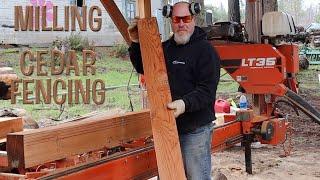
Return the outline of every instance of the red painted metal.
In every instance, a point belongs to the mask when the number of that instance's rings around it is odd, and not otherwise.
[[[260,138],[262,137],[258,137],[260,142],[264,144],[276,145],[284,143],[284,142],[286,139],[286,135],[287,129],[289,125],[284,119],[282,119],[276,118],[271,120],[272,124],[273,123],[274,130],[274,134],[271,140],[270,141],[266,141],[262,139]]]
[[[278,95],[282,95],[282,87],[278,85],[283,83],[286,78],[286,58],[276,49],[272,46],[268,44],[215,44],[213,41],[212,44],[215,48],[220,56],[221,60],[221,66],[231,75],[233,79],[241,85],[245,89],[246,93],[253,94],[268,94],[272,93]]]
[[[71,180],[75,179],[80,180],[85,180],[89,179],[91,180],[98,179],[96,180],[105,179],[105,180],[112,179],[122,180],[127,179],[147,179],[157,175],[157,167],[154,148],[150,147],[137,153],[123,152],[128,154],[119,155],[119,158],[112,159],[112,157],[100,160],[101,162],[98,161],[85,164],[80,166],[67,169],[59,172],[59,171],[54,174],[43,177],[45,179],[56,179]],[[145,147],[141,147],[142,149]]]
[[[153,148],[135,154],[127,155],[123,157],[97,165],[87,168],[78,171],[74,173],[66,174],[60,177],[56,177],[51,175],[47,176],[50,178],[68,180],[75,179],[79,180],[90,179],[115,179],[119,180],[126,179],[147,179],[157,175],[157,167],[156,162],[155,153]],[[242,138],[241,131],[241,122],[233,121],[225,125],[221,126],[215,128],[212,141],[212,149],[214,152],[222,150],[235,144],[241,142]]]
[[[1,154],[0,159],[0,167],[8,167],[8,157],[6,156],[2,156]]]
[[[287,73],[299,73],[299,60],[298,62],[299,56],[299,50],[297,45],[293,44],[285,44],[277,47],[277,51],[278,49],[280,53],[283,54],[286,59],[286,69]]]
[[[232,121],[214,129],[214,131],[212,139],[212,151],[215,152],[220,151],[227,148],[232,146],[232,145],[236,144],[242,140],[242,132],[241,122]]]

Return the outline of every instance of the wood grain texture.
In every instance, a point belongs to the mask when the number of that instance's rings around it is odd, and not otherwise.
[[[115,0],[101,0],[101,2],[109,14],[109,15],[116,26],[123,37],[127,43],[127,44],[131,44],[131,41],[129,35],[127,31],[128,26],[129,26],[127,22],[117,6],[114,1]]]
[[[138,0],[137,3],[138,10],[138,14],[140,18],[150,18],[151,16],[151,0]]]
[[[106,116],[102,114],[87,118],[81,121],[67,123],[56,126],[16,133],[8,134],[7,139],[8,162],[10,167],[22,169],[31,167],[78,154],[100,149],[104,147],[110,147],[117,146],[124,142],[135,139],[151,135],[150,114],[148,110],[145,110],[140,112],[132,112],[121,115],[113,116]]]
[[[151,109],[151,122],[156,154],[157,161],[160,178],[165,180],[174,179],[186,179],[183,164],[180,146],[176,124],[176,121],[173,115],[173,111],[169,111],[167,108],[167,104],[172,100],[170,92],[164,56],[156,19],[157,18],[149,18],[147,19],[142,19],[138,21],[138,27],[141,51],[143,62],[144,72],[146,79],[147,91]]]
[[[23,129],[23,122],[21,117],[1,117],[0,120],[0,138],[5,138],[7,135],[9,133],[22,131]]]

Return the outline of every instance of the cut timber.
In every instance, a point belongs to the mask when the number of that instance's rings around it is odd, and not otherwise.
[[[130,41],[129,35],[127,31],[128,26],[129,26],[127,22],[117,6],[114,1],[115,0],[100,0],[103,5],[107,11],[112,20],[127,43],[127,44],[131,44],[131,39]]]
[[[138,27],[140,43],[147,89],[151,110],[151,122],[154,141],[157,161],[159,174],[161,179],[169,180],[170,179],[186,179],[183,164],[180,146],[176,124],[176,121],[173,115],[173,111],[169,111],[167,108],[167,104],[172,101],[171,97],[168,80],[163,51],[157,24],[156,18],[150,18],[146,19],[142,19],[138,21]]]
[[[123,115],[115,116],[104,116],[104,114],[100,114],[81,121],[67,123],[56,126],[16,133],[8,134],[7,139],[8,162],[10,167],[22,169],[27,168],[68,157],[69,156],[97,150],[107,146],[108,147],[112,147],[117,146],[125,142],[135,139],[152,135],[150,123],[150,114],[148,110],[143,110],[145,111],[127,113]]]
[[[137,3],[138,9],[138,13],[140,18],[150,18],[151,16],[151,0],[140,0],[136,1]]]
[[[18,132],[23,130],[23,122],[21,117],[0,117],[0,138],[4,138],[6,137],[8,133]]]

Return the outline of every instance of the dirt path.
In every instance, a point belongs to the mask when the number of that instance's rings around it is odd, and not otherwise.
[[[305,147],[298,147],[294,150],[290,156],[282,158],[279,156],[283,153],[282,148],[276,147],[277,148],[269,147],[262,147],[258,149],[252,149],[253,171],[253,175],[250,175],[245,172],[244,157],[244,152],[241,147],[236,147],[221,153],[215,153],[212,158],[213,164],[213,176],[219,171],[224,174],[225,174],[227,178],[231,180],[252,179],[262,179],[260,180],[271,179],[273,180],[278,179],[295,179],[299,180],[304,179],[308,180],[315,179],[320,179],[320,157],[320,150],[319,148],[320,144],[319,140],[314,146],[310,145]]]
[[[257,148],[252,148],[253,173],[251,176],[245,172],[244,148],[238,146],[218,153],[213,154],[212,158],[213,176],[219,171],[225,175],[230,180],[243,180],[241,179],[258,180],[274,179],[307,180],[320,179],[320,125],[317,124],[300,112],[300,116],[291,116],[289,120],[293,123],[293,130],[292,139],[293,149],[290,155],[286,157],[281,157],[284,153],[282,146],[273,147],[268,145],[264,145]],[[318,109],[320,108],[320,97],[314,95],[307,90],[308,94],[302,94],[307,101]]]

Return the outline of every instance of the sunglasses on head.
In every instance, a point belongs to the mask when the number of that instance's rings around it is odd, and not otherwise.
[[[175,23],[180,23],[181,19],[184,23],[190,23],[192,20],[193,16],[191,15],[187,15],[189,16],[180,16],[182,17],[178,16],[172,16],[172,22]]]

